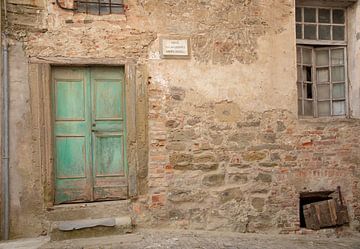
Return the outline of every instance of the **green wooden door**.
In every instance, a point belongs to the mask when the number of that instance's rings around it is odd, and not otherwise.
[[[124,76],[123,68],[107,67],[86,67],[81,68],[65,67],[55,67],[52,74],[53,90],[55,165],[55,204],[104,200],[125,199],[127,195],[127,172],[125,135]]]

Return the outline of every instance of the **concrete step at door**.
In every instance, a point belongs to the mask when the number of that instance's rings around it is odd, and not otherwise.
[[[69,204],[57,205],[47,209],[46,215],[48,220],[51,222],[62,221],[66,221],[88,219],[98,219],[103,218],[114,217],[131,216],[131,204],[130,200],[120,200],[122,201],[117,201],[97,202],[89,203]]]
[[[69,221],[56,221],[51,224],[51,228],[50,237],[51,241],[65,240],[69,239],[82,238],[96,237],[114,235],[124,234],[133,232],[134,226],[132,220],[129,216],[125,216],[121,217],[114,217],[94,219],[71,220]]]

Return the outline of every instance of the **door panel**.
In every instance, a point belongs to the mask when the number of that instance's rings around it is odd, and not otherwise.
[[[91,116],[89,108],[90,104],[90,85],[86,78],[86,71],[82,68],[69,68],[64,67],[60,68],[54,68],[52,75],[53,83],[53,93],[55,118],[54,125],[55,163],[56,167],[55,174],[55,204],[63,203],[88,201],[92,199],[91,182],[91,134],[89,133]]]
[[[86,168],[85,137],[61,137],[57,136],[55,141],[56,147],[56,156],[57,154],[56,161],[57,169],[56,174],[58,179],[86,178]]]
[[[102,120],[107,120],[122,119],[122,112],[123,108],[122,103],[122,82],[119,80],[94,80],[95,102],[95,121]]]
[[[117,68],[103,67],[105,68],[94,68],[91,72],[91,83],[93,91],[93,110],[96,110],[92,120],[93,146],[94,187],[94,200],[127,198],[127,167],[124,150],[125,146],[125,141],[124,136],[125,132],[124,105],[124,71]]]
[[[75,82],[68,81],[64,81],[60,80],[55,82],[56,91],[55,89],[56,97],[56,120],[58,121],[65,120],[63,121],[70,120],[80,120],[85,121],[85,107],[84,98],[85,100],[84,92],[85,94],[84,87],[84,81],[73,81]]]
[[[124,163],[123,154],[123,139],[121,135],[113,135],[99,134],[95,136],[95,149],[96,153],[94,156],[95,159],[94,162],[96,166],[96,177],[109,176],[124,176],[124,166],[123,161]]]
[[[127,174],[125,134],[124,97],[124,73],[123,68],[105,67],[72,68],[68,67],[55,67],[52,74],[53,91],[55,162],[55,204],[88,201],[122,199],[127,197]]]

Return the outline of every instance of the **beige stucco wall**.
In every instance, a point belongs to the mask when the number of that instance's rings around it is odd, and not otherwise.
[[[360,60],[360,31],[359,26],[357,21],[351,21],[354,20],[358,20],[360,12],[360,5],[356,4],[349,8],[348,15],[348,22],[349,28],[348,39],[349,71],[349,92],[351,111],[351,115],[356,118],[360,118],[360,105],[359,101],[360,95],[360,73],[356,66]]]
[[[358,140],[351,136],[359,132],[360,123],[355,120],[333,120],[299,121],[297,117],[296,68],[294,21],[294,0],[163,1],[127,0],[126,15],[95,16],[62,11],[51,1],[14,1],[9,1],[9,27],[11,42],[10,52],[11,136],[11,237],[26,237],[48,232],[51,212],[46,209],[44,193],[44,172],[37,159],[39,151],[34,133],[34,110],[28,77],[28,62],[33,61],[66,61],[70,58],[103,59],[118,59],[136,62],[139,68],[146,68],[149,100],[148,119],[149,163],[139,169],[144,179],[140,198],[132,203],[132,213],[139,222],[139,226],[153,225],[195,229],[224,230],[246,232],[292,230],[298,229],[298,194],[305,190],[317,191],[342,187],[344,197],[348,203],[353,228],[357,228],[360,213],[359,158]],[[352,90],[350,94],[353,116],[359,116],[359,71],[355,70],[359,53],[356,22],[349,22],[349,47],[352,51],[349,63]],[[192,56],[187,60],[160,59],[159,38],[172,36],[190,37]],[[349,18],[358,18],[359,6],[349,9]]]

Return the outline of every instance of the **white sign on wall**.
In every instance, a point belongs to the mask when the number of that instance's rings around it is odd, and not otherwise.
[[[189,40],[189,39],[160,38],[160,42],[161,52],[161,57],[164,58],[170,58],[187,59],[190,57]]]

